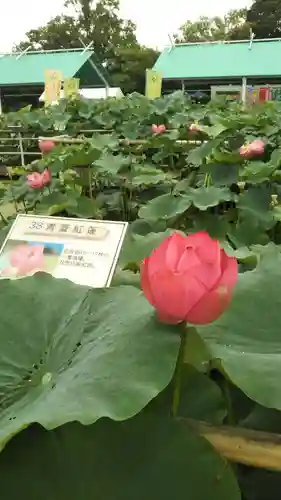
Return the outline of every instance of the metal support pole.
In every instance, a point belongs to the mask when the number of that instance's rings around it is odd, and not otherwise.
[[[19,146],[21,159],[21,165],[24,166],[25,166],[25,161],[24,150],[22,137],[20,132],[18,135],[19,142]]]
[[[245,77],[243,77],[242,82],[242,86],[241,99],[243,104],[246,104],[247,96],[247,78]]]

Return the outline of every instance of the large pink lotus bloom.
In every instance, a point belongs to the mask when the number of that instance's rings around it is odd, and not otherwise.
[[[229,306],[233,289],[238,279],[238,265],[236,259],[227,255],[224,250],[220,248],[218,241],[211,239],[206,232],[200,232],[186,237],[175,233],[162,242],[160,246],[153,251],[151,256],[145,259],[141,271],[141,281],[143,292],[147,299],[157,311],[161,321],[173,324],[185,321],[192,324],[202,325],[215,321]]]
[[[3,272],[4,275],[10,274],[10,270],[14,276],[24,276],[28,275],[33,274],[37,271],[43,270],[44,266],[44,245],[35,245],[31,246],[27,244],[23,244],[14,248],[9,257],[11,267],[8,272]]]
[[[32,188],[37,189],[41,189],[47,185],[51,182],[51,174],[49,170],[50,169],[45,169],[43,173],[41,173],[35,172],[27,176],[27,182]]]
[[[248,158],[252,158],[263,155],[265,149],[265,145],[264,141],[260,139],[257,139],[248,144],[243,145],[240,149],[240,155],[245,157]]]

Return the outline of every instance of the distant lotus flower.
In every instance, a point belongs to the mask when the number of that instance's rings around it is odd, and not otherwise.
[[[31,246],[27,244],[23,244],[14,248],[9,257],[11,267],[7,268],[2,271],[2,276],[9,276],[22,277],[27,275],[34,274],[36,271],[43,270],[44,266],[44,245],[37,245]]]
[[[248,158],[252,158],[263,155],[265,149],[265,145],[264,141],[260,139],[257,139],[248,144],[243,145],[240,149],[240,155],[245,157]]]
[[[46,185],[50,183],[52,179],[51,174],[49,169],[45,169],[42,174],[42,180],[44,185]]]
[[[159,125],[153,124],[152,127],[152,132],[155,134],[159,135],[163,134],[166,130],[166,126],[163,124]]]
[[[51,174],[49,170],[45,169],[43,173],[41,173],[35,172],[27,176],[27,183],[34,189],[41,189],[47,185],[51,182]]]
[[[39,143],[39,148],[42,153],[42,154],[50,152],[55,146],[55,143],[53,141],[49,140],[40,140]]]
[[[198,123],[192,123],[189,128],[189,131],[192,133],[197,133],[201,131],[201,129]]]

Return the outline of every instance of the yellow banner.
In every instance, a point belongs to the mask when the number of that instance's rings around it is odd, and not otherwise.
[[[146,97],[150,99],[154,99],[159,97],[161,96],[162,88],[162,74],[156,71],[152,70],[146,70]]]
[[[61,71],[53,70],[46,70],[45,73],[45,91],[44,93],[45,105],[49,105],[60,100],[60,95],[62,79],[62,73]]]
[[[78,95],[80,83],[80,80],[76,78],[70,78],[64,80],[64,97],[66,98],[70,98],[75,97]]]

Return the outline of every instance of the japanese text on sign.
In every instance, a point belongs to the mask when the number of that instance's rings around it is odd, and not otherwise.
[[[87,225],[79,223],[70,223],[62,222],[64,223],[46,222],[36,219],[32,220],[27,230],[23,231],[27,235],[34,235],[40,232],[41,235],[50,235],[72,237],[100,239],[104,239],[107,235],[108,232],[107,229],[93,225],[89,225],[89,221]]]

